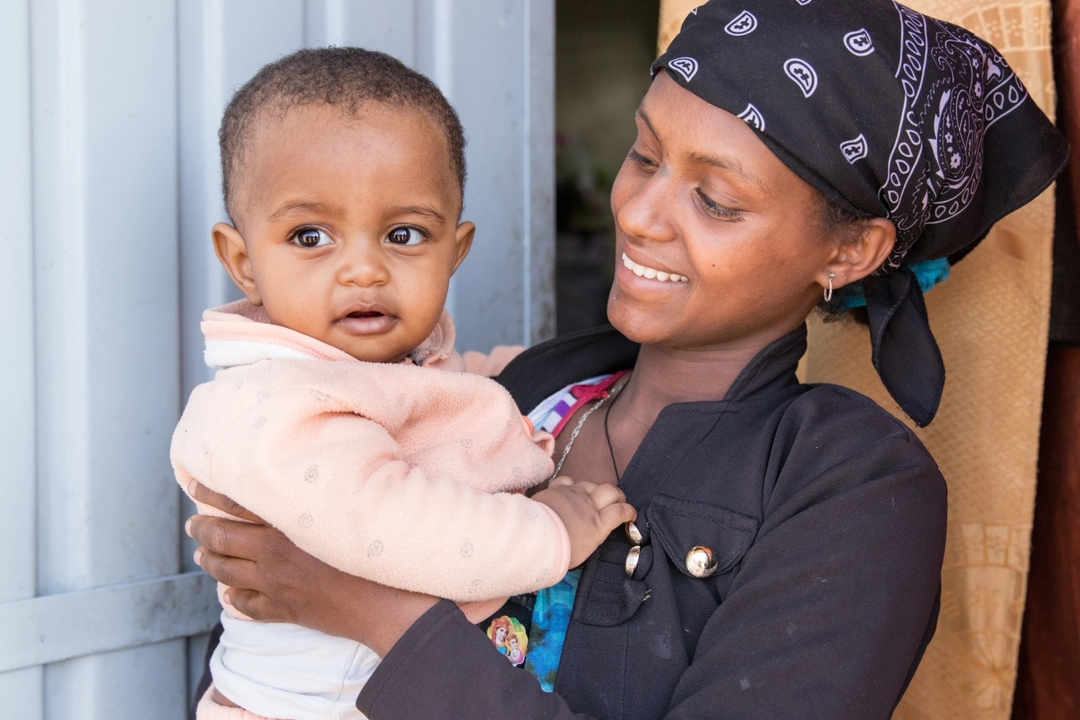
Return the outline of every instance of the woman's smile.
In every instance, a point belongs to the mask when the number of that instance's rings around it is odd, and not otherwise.
[[[673,272],[661,270],[646,265],[640,264],[631,259],[624,251],[622,254],[622,262],[624,267],[632,272],[635,276],[649,280],[654,280],[661,283],[685,283],[690,280],[686,276]]]

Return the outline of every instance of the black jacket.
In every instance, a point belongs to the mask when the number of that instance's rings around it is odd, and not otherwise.
[[[511,666],[450,601],[442,601],[418,621],[387,656],[356,701],[370,720],[597,718],[635,720],[667,718],[807,718],[867,720],[890,717],[936,626],[946,522],[946,487],[934,461],[911,431],[867,398],[839,386],[798,384],[794,369],[806,346],[803,327],[768,346],[745,368],[723,400],[677,404],[664,408],[619,483],[638,512],[645,543],[633,578],[627,578],[623,567],[631,543],[617,530],[585,565],[553,694],[543,693],[531,675]],[[499,378],[526,411],[568,383],[633,365],[638,348],[609,327],[563,337],[524,352]],[[719,565],[714,575],[700,580],[687,572],[685,557],[692,546],[710,547]]]

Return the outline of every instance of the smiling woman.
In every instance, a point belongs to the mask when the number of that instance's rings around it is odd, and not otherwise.
[[[858,720],[890,718],[936,627],[946,520],[946,487],[937,466],[912,430],[868,399],[841,386],[800,384],[794,370],[806,347],[805,320],[814,307],[855,286],[867,307],[876,365],[895,399],[921,424],[932,420],[943,378],[912,263],[962,253],[978,242],[992,221],[1041,192],[1064,162],[1065,145],[995,49],[964,30],[881,0],[787,4],[714,0],[693,11],[669,50],[653,64],[654,80],[637,113],[637,136],[614,184],[611,201],[616,233],[615,278],[608,300],[609,325],[530,348],[498,376],[537,427],[552,431],[563,474],[618,488],[637,512],[636,522],[610,534],[580,570],[536,598],[528,647],[544,661],[514,668],[453,603],[407,594],[327,569],[271,528],[198,517],[190,531],[204,546],[200,564],[216,577],[232,579],[235,606],[263,620],[287,620],[366,643],[383,657],[355,704],[371,720],[427,718],[601,718],[608,719],[812,717]],[[229,501],[195,487],[196,497],[226,507]]]
[[[667,73],[660,73],[638,110],[638,135],[612,190],[612,208],[617,224],[616,251],[625,259],[617,274],[608,305],[609,320],[630,338],[642,343],[673,342],[689,349],[725,344],[759,348],[801,324],[830,283],[837,288],[861,279],[881,265],[895,243],[895,228],[885,219],[873,219],[856,242],[839,245],[825,237],[820,223],[813,221],[820,208],[820,194],[790,171],[760,140],[746,123],[733,115],[715,112],[705,100],[681,90]],[[675,286],[637,273],[627,262],[689,279]],[[709,150],[714,138],[725,138],[719,152]]]

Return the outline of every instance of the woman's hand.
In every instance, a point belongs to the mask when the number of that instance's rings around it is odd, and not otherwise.
[[[391,588],[341,572],[299,549],[283,534],[228,498],[193,482],[187,491],[195,501],[213,506],[247,522],[201,515],[191,516],[185,527],[187,533],[201,544],[194,554],[195,562],[212,577],[229,587],[225,598],[241,612],[257,620],[267,622],[288,622],[361,642],[383,657],[416,620],[437,602],[436,598]]]

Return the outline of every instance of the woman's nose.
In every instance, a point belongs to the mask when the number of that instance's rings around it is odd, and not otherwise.
[[[350,284],[362,287],[377,286],[385,284],[390,280],[390,273],[380,248],[374,247],[372,243],[364,242],[352,244],[341,255],[341,262],[338,269],[338,280],[343,284]]]
[[[674,198],[669,196],[670,181],[660,175],[654,175],[625,189],[615,209],[615,219],[619,229],[631,238],[643,240],[662,241],[670,240],[674,235],[672,224],[669,219]]]

